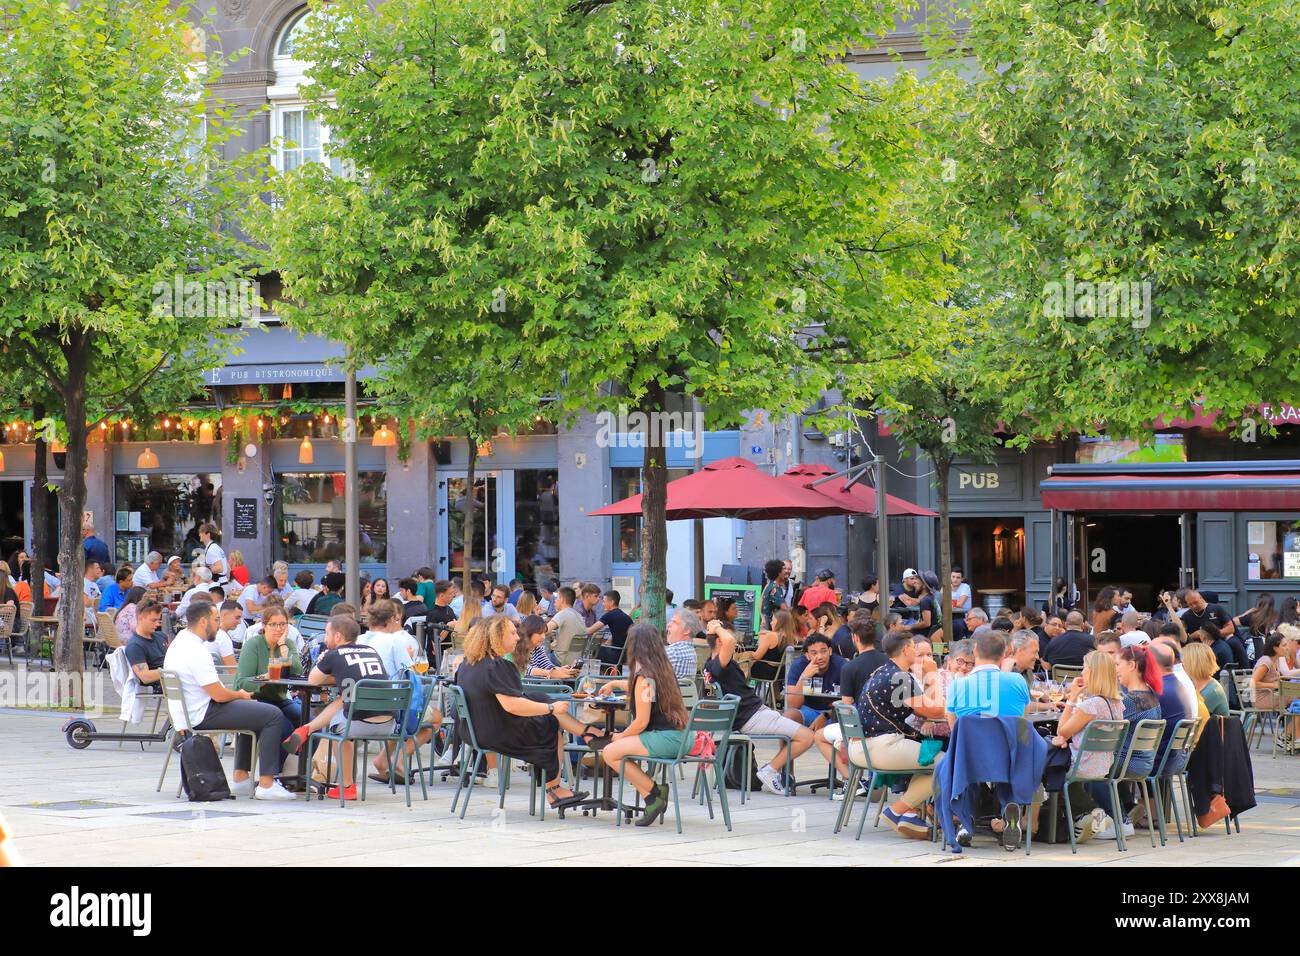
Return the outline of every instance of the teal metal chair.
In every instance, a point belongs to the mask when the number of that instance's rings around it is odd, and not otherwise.
[[[844,744],[849,754],[850,775],[846,782],[846,795],[839,812],[833,833],[838,833],[851,819],[859,782],[865,771],[868,781],[868,799],[854,839],[860,840],[865,821],[870,812],[871,801],[870,794],[877,789],[878,772],[872,765],[866,746],[866,740],[859,712],[855,707],[836,702],[833,709],[842,731]],[[888,788],[880,786],[881,798],[876,817],[877,826],[887,799]],[[861,745],[863,761],[859,762],[853,755],[853,750],[849,745],[855,741]]]
[[[459,818],[463,819],[476,784],[477,769],[486,763],[488,754],[493,753],[478,742],[463,690],[459,685],[450,684],[445,687],[446,697],[455,713],[458,731],[463,737],[457,786],[451,807],[452,813],[460,806]],[[498,760],[497,786],[499,807],[504,809],[504,801],[509,779],[509,758],[504,755],[497,754]],[[537,815],[538,769],[530,766],[531,781],[529,815]],[[544,795],[540,801],[540,819],[544,820],[547,801]],[[463,791],[464,803],[459,802]]]
[[[411,807],[410,784],[412,755],[415,758],[424,800],[428,798],[421,757],[417,747],[411,755],[405,752],[407,737],[404,718],[395,721],[393,733],[381,736],[352,736],[353,711],[388,712],[405,716],[411,702],[413,687],[409,680],[364,679],[353,685],[342,732],[326,730],[313,732],[308,738],[305,759],[309,767],[316,742],[337,743],[341,746],[345,742],[353,743],[352,774],[354,781],[357,775],[357,744],[360,744],[362,768],[368,764],[370,744],[395,744],[394,753],[403,755],[405,796],[407,808]],[[346,807],[343,779],[342,753],[340,748],[337,785],[340,793],[340,806]],[[365,801],[368,774],[362,773],[360,781],[359,799]],[[395,768],[397,763],[395,759],[389,761],[391,789],[396,792]],[[326,780],[331,782],[333,765],[332,746],[327,757]],[[308,787],[305,797],[310,801],[311,791]]]
[[[645,756],[625,757],[620,761],[618,803],[622,808],[625,785],[624,769],[628,760],[650,765],[652,778],[655,768],[662,768],[671,789],[678,835],[682,833],[682,828],[677,776],[671,771],[678,766],[694,765],[696,769],[695,781],[703,792],[710,818],[713,819],[712,798],[708,781],[708,770],[713,769],[714,784],[725,825],[729,832],[732,828],[726,789],[724,756],[737,712],[738,698],[729,695],[719,700],[705,700],[697,702],[690,713],[678,754],[673,758],[661,758]],[[712,757],[690,756],[697,733],[712,735],[717,751]],[[624,813],[620,812],[616,814],[616,826],[622,826]]]
[[[1093,719],[1085,728],[1078,751],[1065,777],[1062,789],[1065,805],[1069,839],[1072,853],[1077,853],[1077,844],[1074,832],[1074,819],[1068,787],[1073,783],[1109,781],[1114,803],[1119,804],[1117,784],[1111,778],[1111,771],[1115,764],[1115,759],[1123,745],[1128,731],[1128,721]],[[1108,753],[1113,758],[1105,773],[1095,775],[1083,773],[1080,768],[1085,755],[1094,753]],[[1055,820],[1057,795],[1054,791],[1049,798],[1049,819]],[[1116,821],[1116,826],[1121,826],[1122,821]]]
[[[1123,761],[1114,762],[1109,778],[1113,804],[1118,810],[1121,806],[1118,787],[1121,782],[1136,782],[1146,810],[1148,822],[1155,819],[1152,809],[1149,789],[1146,784],[1149,775],[1131,770],[1135,755],[1156,754],[1167,723],[1164,719],[1146,719],[1138,722],[1133,728]],[[1121,851],[1127,851],[1127,846],[1123,831],[1124,819],[1117,819],[1113,821],[1115,827],[1117,844]],[[1150,829],[1151,846],[1156,847],[1156,829]]]
[[[729,737],[729,752],[718,751],[724,756],[724,769],[729,770],[735,760],[739,757],[742,761],[740,783],[741,806],[745,804],[752,779],[751,753],[756,753],[752,747],[753,741],[764,740],[779,741],[785,744],[784,778],[789,781],[793,780],[792,738],[786,735],[771,733],[756,733],[750,734],[735,730]],[[718,699],[718,685],[713,682],[710,686],[713,699]],[[787,791],[787,796],[794,796],[793,788]]]
[[[1182,798],[1184,811],[1189,822],[1189,834],[1195,825],[1195,819],[1185,774],[1187,761],[1196,742],[1200,719],[1184,719],[1175,724],[1169,743],[1157,766],[1145,784],[1152,790],[1161,845],[1166,845],[1167,839],[1166,821],[1163,810],[1164,804],[1168,799],[1174,819],[1179,840],[1183,843],[1182,826],[1178,810],[1178,795]],[[1179,787],[1178,794],[1172,790],[1176,781]]]

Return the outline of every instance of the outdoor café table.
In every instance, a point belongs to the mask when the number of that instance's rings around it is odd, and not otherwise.
[[[824,691],[820,692],[804,691],[802,695],[806,704],[822,708],[829,711],[832,705],[842,699],[843,695]],[[819,787],[828,786],[829,782],[829,774],[825,776],[819,776],[812,780],[800,781],[792,778],[790,782],[790,792],[797,795],[798,786],[807,786],[811,792],[815,792]]]
[[[602,758],[600,761],[602,782],[600,795],[576,805],[583,810],[584,817],[589,812],[622,810],[630,821],[634,812],[641,812],[640,808],[626,806],[620,807],[613,795],[613,769]],[[624,695],[578,698],[573,699],[573,705],[588,705],[604,711],[605,717],[605,734],[610,735],[615,732],[615,712],[628,707],[628,698]]]
[[[40,656],[40,649],[46,640],[50,639],[50,634],[58,625],[58,616],[31,616],[29,619],[30,625],[37,629],[38,633],[32,634],[29,638],[27,648],[27,656],[29,663],[31,659],[32,644],[34,643],[37,649],[38,660]],[[53,656],[53,647],[51,652]]]

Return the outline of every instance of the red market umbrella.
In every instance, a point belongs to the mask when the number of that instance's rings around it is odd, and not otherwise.
[[[729,517],[747,520],[767,520],[791,518],[817,518],[857,513],[857,509],[846,509],[826,496],[790,481],[767,474],[751,461],[738,457],[731,457],[707,465],[701,470],[667,483],[666,520],[680,520],[716,517]],[[638,494],[590,512],[590,516],[641,515],[642,495]]]
[[[876,511],[876,491],[860,481],[845,490],[845,477],[813,486],[813,482],[837,473],[829,465],[809,463],[793,467],[782,474],[780,480],[787,481],[818,493],[845,509],[845,513],[874,515]],[[936,517],[938,513],[887,493],[886,498],[887,516],[913,516]]]

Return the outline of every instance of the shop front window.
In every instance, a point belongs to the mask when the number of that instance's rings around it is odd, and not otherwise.
[[[1247,521],[1247,580],[1300,580],[1300,520],[1292,521]]]
[[[613,558],[614,562],[635,563],[641,561],[640,538],[641,519],[639,515],[626,515],[613,518]],[[641,492],[641,468],[611,468],[612,500],[616,502]],[[691,473],[691,469],[675,468],[668,471],[668,482],[672,481]]]
[[[284,473],[276,476],[276,533],[273,545],[274,558],[292,564],[322,564],[330,560],[345,561],[345,475],[341,473]],[[385,563],[387,544],[386,475],[382,472],[361,472],[358,477],[360,557],[363,563]]]
[[[178,554],[187,565],[202,548],[198,534],[199,526],[210,521],[221,526],[221,473],[181,475],[171,474],[123,475],[115,478],[115,518],[116,562],[140,565],[150,551],[158,551],[165,559]]]
[[[559,532],[558,471],[553,469],[543,470],[521,470],[514,471],[514,506],[515,510],[516,574],[528,586],[535,586],[542,580],[559,576]]]

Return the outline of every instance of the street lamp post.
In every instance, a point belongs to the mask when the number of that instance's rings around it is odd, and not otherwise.
[[[356,375],[351,366],[351,355],[349,351],[345,393],[345,415],[342,431],[345,455],[345,570],[346,578],[345,599],[359,609],[360,605],[359,503],[357,486],[358,476],[356,451],[357,427]]]

